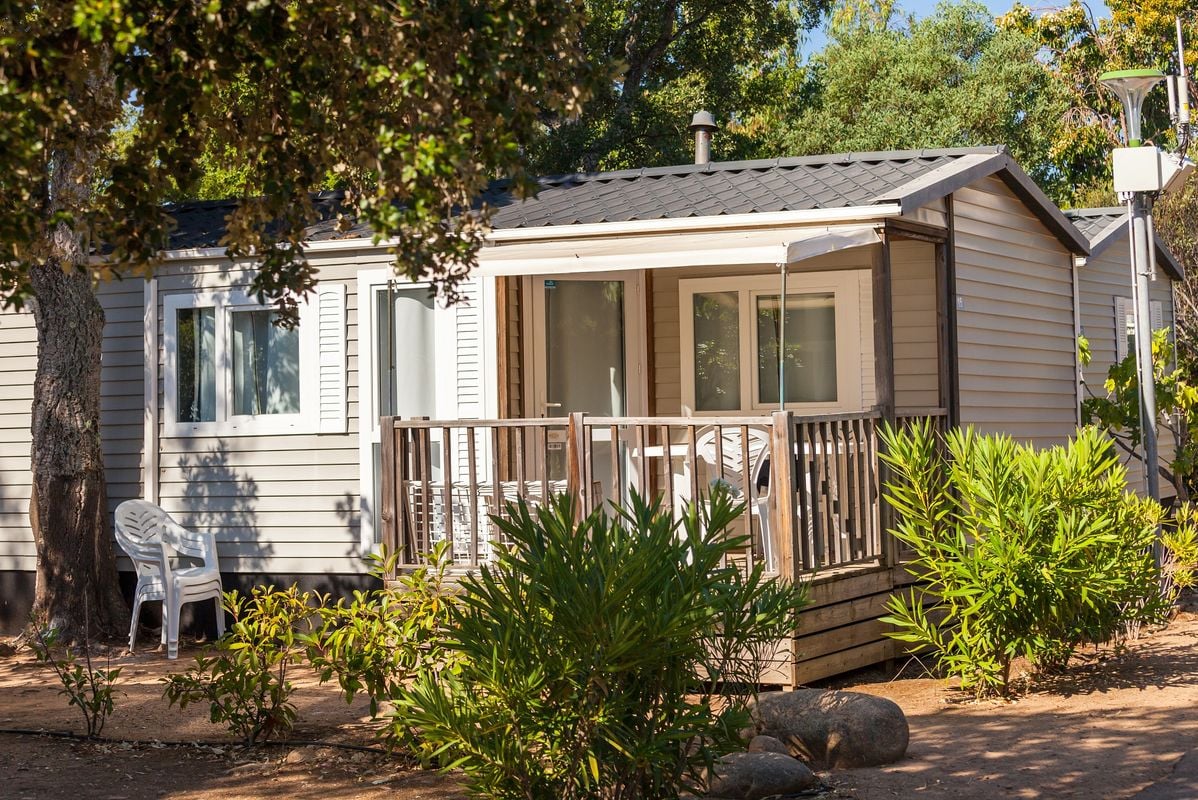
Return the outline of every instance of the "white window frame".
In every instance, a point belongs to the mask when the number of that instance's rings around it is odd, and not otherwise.
[[[1122,362],[1129,353],[1129,339],[1134,338],[1135,330],[1134,320],[1135,305],[1131,297],[1114,296],[1115,318],[1115,363]],[[1149,304],[1150,314],[1150,330],[1156,331],[1164,328],[1163,311],[1163,302],[1156,300],[1151,300]]]
[[[683,414],[690,416],[711,416],[765,413],[779,409],[777,403],[758,403],[758,375],[756,367],[757,333],[755,310],[757,297],[780,295],[780,277],[776,275],[753,275],[679,280],[679,292],[681,388]],[[693,305],[695,294],[718,293],[737,293],[739,311],[740,407],[734,410],[714,411],[696,411]],[[837,359],[837,400],[833,402],[786,403],[786,408],[809,413],[829,413],[860,410],[862,393],[861,378],[860,279],[857,271],[845,271],[791,274],[787,290],[787,298],[807,294],[830,294],[834,295]]]
[[[315,306],[301,301],[299,309],[300,389],[300,413],[289,414],[232,415],[232,369],[231,334],[232,314],[239,311],[271,310],[273,306],[261,304],[242,289],[175,293],[163,296],[164,353],[163,357],[164,435],[170,437],[235,436],[317,434],[320,428],[319,403],[319,345]],[[178,314],[181,309],[215,307],[215,420],[202,422],[178,422],[178,368]]]

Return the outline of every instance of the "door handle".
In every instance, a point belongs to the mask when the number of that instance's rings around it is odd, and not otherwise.
[[[544,404],[545,409],[556,408],[561,408],[562,404],[558,402],[548,402]]]

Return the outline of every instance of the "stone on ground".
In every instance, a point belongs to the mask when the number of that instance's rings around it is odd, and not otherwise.
[[[770,752],[749,752],[728,754],[715,763],[715,774],[709,782],[708,797],[724,800],[758,800],[776,795],[794,794],[816,786],[820,781],[806,765],[787,755]]]
[[[760,695],[754,713],[758,733],[775,737],[787,745],[790,754],[803,760],[814,769],[844,769],[888,764],[903,759],[909,740],[909,727],[901,708],[891,700],[862,693],[807,689],[785,692],[771,692]]]
[[[789,755],[789,751],[786,745],[778,739],[772,736],[760,735],[752,736],[747,748],[748,752],[768,752]]]

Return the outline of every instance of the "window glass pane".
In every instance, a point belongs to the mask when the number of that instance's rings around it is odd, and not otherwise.
[[[294,414],[300,412],[299,333],[297,328],[286,329],[274,324],[278,313],[268,310],[231,312],[232,350],[232,415]]]
[[[695,386],[695,410],[700,411],[736,410],[740,408],[739,320],[738,291],[722,292],[696,293],[693,298]]]
[[[211,307],[178,309],[176,316],[177,364],[176,381],[177,422],[209,422],[215,420],[215,308]]]
[[[578,280],[545,280],[543,284],[545,311],[546,402],[559,404],[545,409],[548,416],[563,416],[571,412],[584,412],[604,416],[625,414],[624,282],[620,281]]]
[[[376,373],[378,377],[378,416],[437,417],[436,403],[434,303],[427,286],[389,287],[378,291],[376,297]]]
[[[835,402],[837,398],[835,319],[835,296],[831,293],[788,295],[786,304],[784,359],[786,403]],[[778,295],[757,297],[756,307],[758,344],[758,401],[760,405],[778,404],[779,400],[779,351],[781,324]]]

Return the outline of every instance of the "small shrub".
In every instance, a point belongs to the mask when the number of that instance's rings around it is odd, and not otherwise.
[[[112,668],[110,656],[106,660],[106,666],[102,669],[94,667],[91,657],[89,640],[84,642],[82,648],[83,660],[81,664],[75,653],[67,647],[62,647],[59,656],[54,652],[58,645],[58,632],[41,624],[34,624],[31,647],[37,661],[49,667],[55,674],[62,686],[59,693],[67,697],[69,705],[78,707],[85,720],[86,735],[90,738],[98,737],[104,729],[107,720],[114,710],[115,685],[121,673],[121,668]]]
[[[1012,660],[1025,656],[1038,670],[1063,666],[1079,644],[1103,642],[1120,635],[1126,626],[1160,618],[1163,610],[1151,547],[1163,513],[1159,505],[1126,492],[1126,476],[1107,438],[1093,429],[1082,429],[1068,446],[1036,451],[1005,436],[978,436],[971,430],[950,432],[941,447],[928,423],[900,432],[885,430],[886,460],[896,477],[887,487],[889,500],[899,515],[894,535],[914,551],[911,569],[926,585],[906,596],[893,595],[884,621],[899,627],[893,637],[930,650],[941,668],[980,694],[1010,691]]]
[[[1182,590],[1191,589],[1198,583],[1198,508],[1189,503],[1183,503],[1177,509],[1172,520],[1166,523],[1162,531],[1162,583],[1166,600],[1171,603],[1175,601]]]
[[[289,700],[295,688],[289,678],[290,668],[303,657],[303,626],[311,629],[315,603],[321,598],[294,585],[286,590],[277,590],[272,586],[255,588],[249,598],[234,591],[225,594],[223,606],[234,620],[230,628],[210,652],[196,658],[196,665],[183,674],[173,674],[166,677],[164,695],[172,706],[177,703],[182,709],[192,703],[205,701],[210,704],[210,719],[215,723],[223,723],[248,745],[286,734],[294,724],[297,710]]]
[[[450,614],[457,634],[446,644],[462,658],[459,671],[421,675],[397,698],[396,723],[418,728],[424,738],[422,756],[464,770],[475,795],[499,798],[675,798],[681,786],[693,785],[715,757],[740,745],[738,731],[748,723],[747,707],[765,658],[780,639],[791,634],[803,599],[802,587],[763,579],[760,566],[745,574],[727,559],[747,541],[727,535],[727,527],[740,511],[724,492],[715,491],[707,508],[691,512],[680,528],[667,512],[636,497],[612,518],[600,510],[577,522],[572,500],[561,496],[534,511],[522,504],[509,507],[510,520],[494,520],[515,545],[494,564],[463,580],[463,595]]]
[[[320,609],[321,626],[307,638],[308,659],[323,683],[335,678],[347,702],[352,702],[357,693],[364,691],[369,695],[371,715],[378,717],[380,702],[394,700],[401,686],[413,677],[424,674],[436,675],[455,666],[456,655],[444,648],[455,591],[445,576],[452,560],[448,541],[435,545],[425,563],[399,578],[395,588],[383,587],[365,592],[355,591],[352,598]],[[377,557],[372,572],[380,581],[394,572],[395,555]]]

